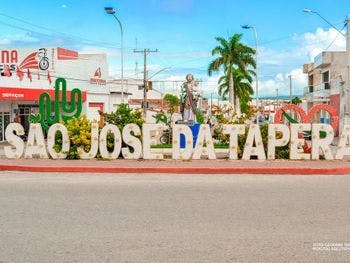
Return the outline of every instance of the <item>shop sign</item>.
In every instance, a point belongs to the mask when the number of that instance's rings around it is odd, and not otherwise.
[[[101,78],[101,70],[99,67],[95,72],[92,78],[90,78],[90,83],[96,85],[106,85],[106,80]]]
[[[18,88],[0,87],[0,101],[8,100],[11,101],[15,100],[24,101],[39,101],[40,96],[43,92],[44,91],[50,95],[52,97],[56,96],[55,95],[55,90],[49,89],[46,90],[42,88]],[[82,101],[86,101],[86,97],[87,97],[86,91],[82,91]],[[71,91],[67,91],[66,90],[67,94],[66,98],[70,101],[71,93]],[[60,93],[61,94],[61,90]]]

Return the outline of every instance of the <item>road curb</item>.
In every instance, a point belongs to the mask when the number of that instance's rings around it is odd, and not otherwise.
[[[10,165],[0,165],[0,171],[13,171],[36,172],[44,172],[87,173],[160,173],[183,174],[283,174],[290,175],[294,174],[307,175],[343,175],[350,174],[350,167],[326,168],[317,168],[283,167],[224,167],[220,168],[216,167],[81,167],[64,167],[42,166],[11,165]]]

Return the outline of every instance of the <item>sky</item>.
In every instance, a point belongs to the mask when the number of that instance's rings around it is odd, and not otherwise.
[[[105,13],[104,7],[114,7],[123,26],[124,34],[124,77],[142,77],[143,57],[141,53],[133,53],[134,49],[157,49],[158,53],[151,53],[148,57],[149,76],[161,71],[151,79],[155,80],[184,80],[187,73],[192,73],[196,79],[202,80],[201,88],[206,96],[217,92],[217,81],[221,72],[210,77],[207,73],[208,64],[212,60],[211,51],[217,44],[215,37],[229,37],[236,33],[243,34],[242,42],[255,48],[255,38],[252,30],[243,30],[240,25],[251,25],[256,27],[258,38],[259,96],[275,96],[278,88],[279,95],[289,95],[289,82],[288,75],[292,76],[293,95],[302,95],[304,86],[306,86],[306,76],[302,72],[302,65],[313,61],[314,56],[324,50],[332,51],[345,50],[346,39],[316,14],[302,12],[304,8],[315,10],[340,30],[344,30],[344,20],[350,12],[349,0],[312,0],[265,1],[251,0],[146,0],[142,1],[126,0],[115,1],[104,0],[12,0],[10,1],[1,1],[0,14],[0,49],[11,48],[47,46],[57,46],[71,49],[84,53],[107,53],[111,76],[120,77],[120,52],[121,42],[119,25],[113,17]],[[163,84],[162,89],[167,89]]]

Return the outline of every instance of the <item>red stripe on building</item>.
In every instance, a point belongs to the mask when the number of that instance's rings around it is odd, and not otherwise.
[[[57,50],[57,59],[64,60],[71,60],[78,59],[79,53],[75,51],[62,48],[58,47]]]
[[[58,47],[57,50],[57,59],[60,60],[74,60],[78,59],[78,52],[61,48]]]
[[[89,102],[89,107],[92,107],[99,108],[99,111],[104,112],[104,103],[100,102]],[[102,127],[104,124],[104,118],[101,114],[100,116],[100,126]]]
[[[54,100],[55,92],[55,90],[51,89],[45,89],[39,88],[35,89],[31,88],[10,88],[0,87],[0,101],[5,100],[9,100],[30,101],[38,101],[40,97],[41,94],[45,92],[49,94],[52,100]],[[86,91],[82,91],[82,100],[85,101],[87,96]],[[70,101],[70,99],[71,91],[67,91],[67,100]]]

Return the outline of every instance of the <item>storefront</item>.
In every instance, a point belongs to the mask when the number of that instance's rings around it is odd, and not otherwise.
[[[70,92],[73,88],[77,88],[81,90],[83,94],[83,106],[82,113],[87,115],[88,119],[100,119],[98,111],[110,111],[110,89],[107,84],[108,74],[108,68],[107,59],[105,54],[80,54],[77,52],[61,48],[45,48],[41,47],[36,49],[22,49],[0,50],[0,141],[4,140],[4,131],[8,123],[13,122],[20,122],[27,132],[29,125],[29,114],[38,114],[39,100],[40,95],[44,92],[48,92],[54,101],[54,86],[56,78],[63,77],[67,82],[67,94],[69,98]]]

